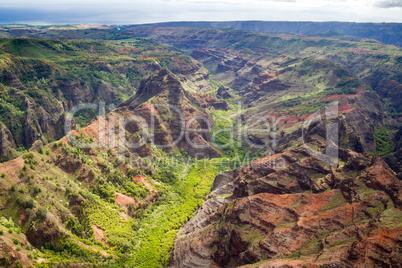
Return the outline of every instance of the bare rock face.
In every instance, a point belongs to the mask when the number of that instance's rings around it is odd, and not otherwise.
[[[200,106],[205,109],[212,108],[220,110],[225,110],[225,111],[229,110],[229,105],[225,100],[221,100],[214,97],[208,94],[203,95],[195,94],[194,96],[197,100],[198,101]]]
[[[296,148],[283,153],[255,161],[247,166],[219,174],[216,178],[213,190],[195,216],[183,226],[176,238],[172,255],[172,267],[235,267],[258,263],[255,267],[398,267],[402,261],[402,228],[400,218],[402,214],[402,184],[381,158],[362,155],[353,151],[340,149],[340,165],[335,169],[314,158],[305,148]]]
[[[131,136],[137,136],[146,132],[149,141],[135,151],[138,153],[151,143],[160,147],[167,152],[182,150],[188,152],[191,156],[199,158],[214,157],[221,155],[210,143],[210,138],[209,129],[213,125],[213,121],[203,107],[206,102],[203,98],[196,98],[184,90],[183,86],[178,77],[169,71],[163,69],[141,82],[140,88],[136,94],[128,100],[120,105],[115,112],[120,115],[128,117],[135,116],[142,120],[131,121],[125,128]],[[218,107],[225,104],[220,104],[219,100],[213,98]],[[145,151],[151,153],[150,149]],[[143,128],[147,125],[147,130]]]
[[[224,99],[228,99],[233,97],[233,96],[230,91],[230,88],[229,87],[221,86],[218,89],[217,96],[219,96],[223,98]]]
[[[32,245],[39,248],[43,246],[47,243],[54,243],[63,237],[63,235],[64,235],[60,229],[58,224],[57,223],[50,220],[44,220],[46,221],[34,223],[26,233],[26,235],[28,239]]]
[[[204,68],[202,64],[195,60],[190,58],[185,62],[177,58],[172,58],[172,62],[169,66],[169,70],[173,72],[177,76],[181,82],[185,90],[192,93],[204,93],[210,91],[214,89],[210,82],[209,74],[208,69]]]
[[[10,149],[16,149],[16,145],[13,139],[12,133],[9,130],[4,124],[5,123],[0,122],[0,156],[5,156],[6,159],[11,152]]]

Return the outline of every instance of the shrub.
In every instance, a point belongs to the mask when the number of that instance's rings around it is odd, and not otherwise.
[[[20,243],[18,239],[14,238],[13,241],[14,244],[16,245],[20,244]]]
[[[16,199],[16,203],[25,209],[29,208],[33,208],[34,204],[34,200],[30,198],[31,199],[26,199],[20,200],[22,199],[18,198]]]
[[[42,154],[44,153],[44,150],[42,146],[40,146],[38,150],[39,153]]]
[[[1,228],[0,230],[0,235],[3,235],[4,233],[4,232]]]
[[[12,262],[10,258],[8,257],[5,258],[5,263],[4,263],[6,267],[13,265],[12,264]]]
[[[5,173],[2,173],[1,176],[1,178],[5,178]]]
[[[6,227],[7,228],[14,228],[14,223],[11,218],[8,221],[6,218],[2,217],[1,220],[2,225]]]
[[[26,153],[23,155],[23,159],[33,159],[34,157],[34,156],[33,152],[28,152],[30,153]]]
[[[37,186],[35,186],[34,189],[34,194],[37,194],[42,192],[41,188]]]
[[[31,216],[32,212],[33,211],[29,208],[28,207],[25,211],[25,213],[29,218]]]
[[[48,211],[47,208],[45,208],[41,207],[41,209],[40,207],[36,213],[36,217],[43,220],[46,219]]]

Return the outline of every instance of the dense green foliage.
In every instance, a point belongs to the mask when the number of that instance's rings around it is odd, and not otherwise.
[[[391,131],[386,128],[381,127],[379,126],[375,126],[375,134],[376,146],[376,150],[375,154],[381,156],[387,155],[388,154],[393,151],[394,147],[392,144],[390,135]]]

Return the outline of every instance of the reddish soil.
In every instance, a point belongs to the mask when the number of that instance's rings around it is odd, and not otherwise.
[[[278,113],[270,113],[272,114],[268,114],[267,117],[268,118],[276,118],[280,116],[282,114]]]
[[[305,119],[309,118],[312,114],[303,114],[305,115],[295,116],[290,116],[282,118],[276,123],[279,125],[281,125],[282,126],[278,129],[281,130],[286,129],[291,127],[297,124],[298,123],[302,123]],[[286,125],[285,123],[286,120]]]
[[[98,251],[105,257],[107,257],[111,255],[111,254],[108,253],[104,251],[96,249],[97,248],[93,248],[79,241],[77,243],[78,245],[90,250],[95,251],[93,252],[98,252]]]
[[[141,55],[140,54],[140,58],[144,60],[148,60],[153,58],[151,57],[145,57]]]
[[[354,95],[329,95],[325,97],[324,97],[320,100],[325,101],[334,101],[348,99],[348,98],[350,99],[354,98],[353,99],[357,97],[359,95],[355,94],[352,94]],[[365,91],[363,89],[359,89],[357,90],[361,90]]]
[[[21,227],[23,223],[27,218],[25,211],[24,209],[21,214],[18,222]]]
[[[12,182],[15,183],[19,180],[18,178],[21,171],[24,165],[24,162],[21,156],[17,158],[3,163],[0,163],[0,173],[4,173],[7,174],[7,178]],[[2,180],[2,183],[7,182],[4,180]]]
[[[43,258],[38,257],[40,258],[36,259],[37,264],[38,263],[42,263],[47,261],[47,259]]]
[[[283,155],[281,154],[283,153],[278,153],[280,154],[277,154],[263,158],[259,158],[259,159],[253,161],[252,164],[253,165],[259,164],[263,164],[270,161],[274,160]]]
[[[157,111],[152,103],[146,103],[142,105],[142,108],[145,109],[152,109],[153,108],[155,112]]]
[[[86,135],[86,136],[91,137],[96,141],[98,140],[99,132],[99,121],[97,120],[93,122],[93,123],[86,127],[80,130],[80,132],[81,132]],[[72,133],[76,134],[79,132],[75,133],[74,132]]]
[[[123,220],[129,220],[130,217],[125,213],[124,212],[120,212],[121,218]]]
[[[94,229],[94,233],[95,237],[96,240],[105,242],[104,239],[104,230],[97,226],[98,225],[92,224],[92,228]]]
[[[141,175],[137,176],[136,175],[133,179],[137,182],[140,182],[143,186],[147,187],[150,191],[151,192],[155,192],[155,191],[151,184],[150,184],[145,180],[145,176]]]
[[[356,108],[351,106],[352,105],[346,104],[342,104],[338,106],[338,111],[341,113],[348,113]]]
[[[129,48],[123,49],[118,49],[118,47],[116,50],[121,53],[127,54],[128,53],[133,49]]]
[[[116,196],[115,203],[126,208],[130,204],[136,204],[136,202],[133,198],[123,194],[119,193],[116,192]]]
[[[176,57],[174,57],[170,58],[174,61],[175,61],[179,64],[182,64],[183,62],[183,61]]]
[[[43,63],[49,66],[55,67],[54,66],[54,65],[48,62],[44,61],[43,62]]]

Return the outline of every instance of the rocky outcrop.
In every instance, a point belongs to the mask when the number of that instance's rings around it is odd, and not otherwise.
[[[259,263],[256,267],[300,267],[304,266],[323,267],[371,267],[377,265],[384,267],[393,267],[401,262],[402,227],[398,219],[402,214],[402,184],[384,162],[378,157],[367,156],[348,150],[339,149],[340,165],[334,169],[316,159],[305,148],[296,148],[281,154],[257,160],[246,166],[217,175],[213,190],[195,216],[181,228],[176,238],[172,258],[172,267],[231,267]]]
[[[37,222],[35,223],[27,230],[26,235],[30,243],[34,246],[39,248],[46,245],[48,243],[55,243],[64,236],[64,234],[60,229],[60,223],[56,223],[48,219],[42,222]]]
[[[229,105],[225,100],[221,100],[214,97],[208,94],[203,95],[195,94],[194,96],[197,100],[198,101],[200,106],[205,109],[212,108],[225,111],[229,110],[230,106]]]
[[[231,94],[230,89],[230,88],[225,86],[221,86],[218,88],[217,95],[218,96],[219,96],[224,99],[229,99],[233,97],[233,94]]]
[[[13,154],[13,149],[16,149],[16,145],[13,139],[12,133],[9,130],[4,123],[0,122],[0,156],[2,156],[5,158],[11,157],[10,156],[10,154]]]
[[[191,156],[199,158],[220,156],[220,154],[210,143],[210,136],[209,129],[214,124],[206,111],[201,107],[209,103],[203,98],[197,98],[185,91],[179,79],[172,72],[165,70],[160,70],[149,78],[142,81],[140,88],[136,94],[128,100],[121,104],[115,113],[127,117],[134,116],[139,120],[131,121],[126,127],[126,131],[135,140],[130,141],[138,143],[138,136],[144,134],[149,138],[139,149],[133,150],[143,156],[152,153],[147,148],[148,144],[152,144],[168,152],[182,150],[188,152]],[[228,104],[211,97],[209,100],[219,108],[225,108],[224,104]]]

